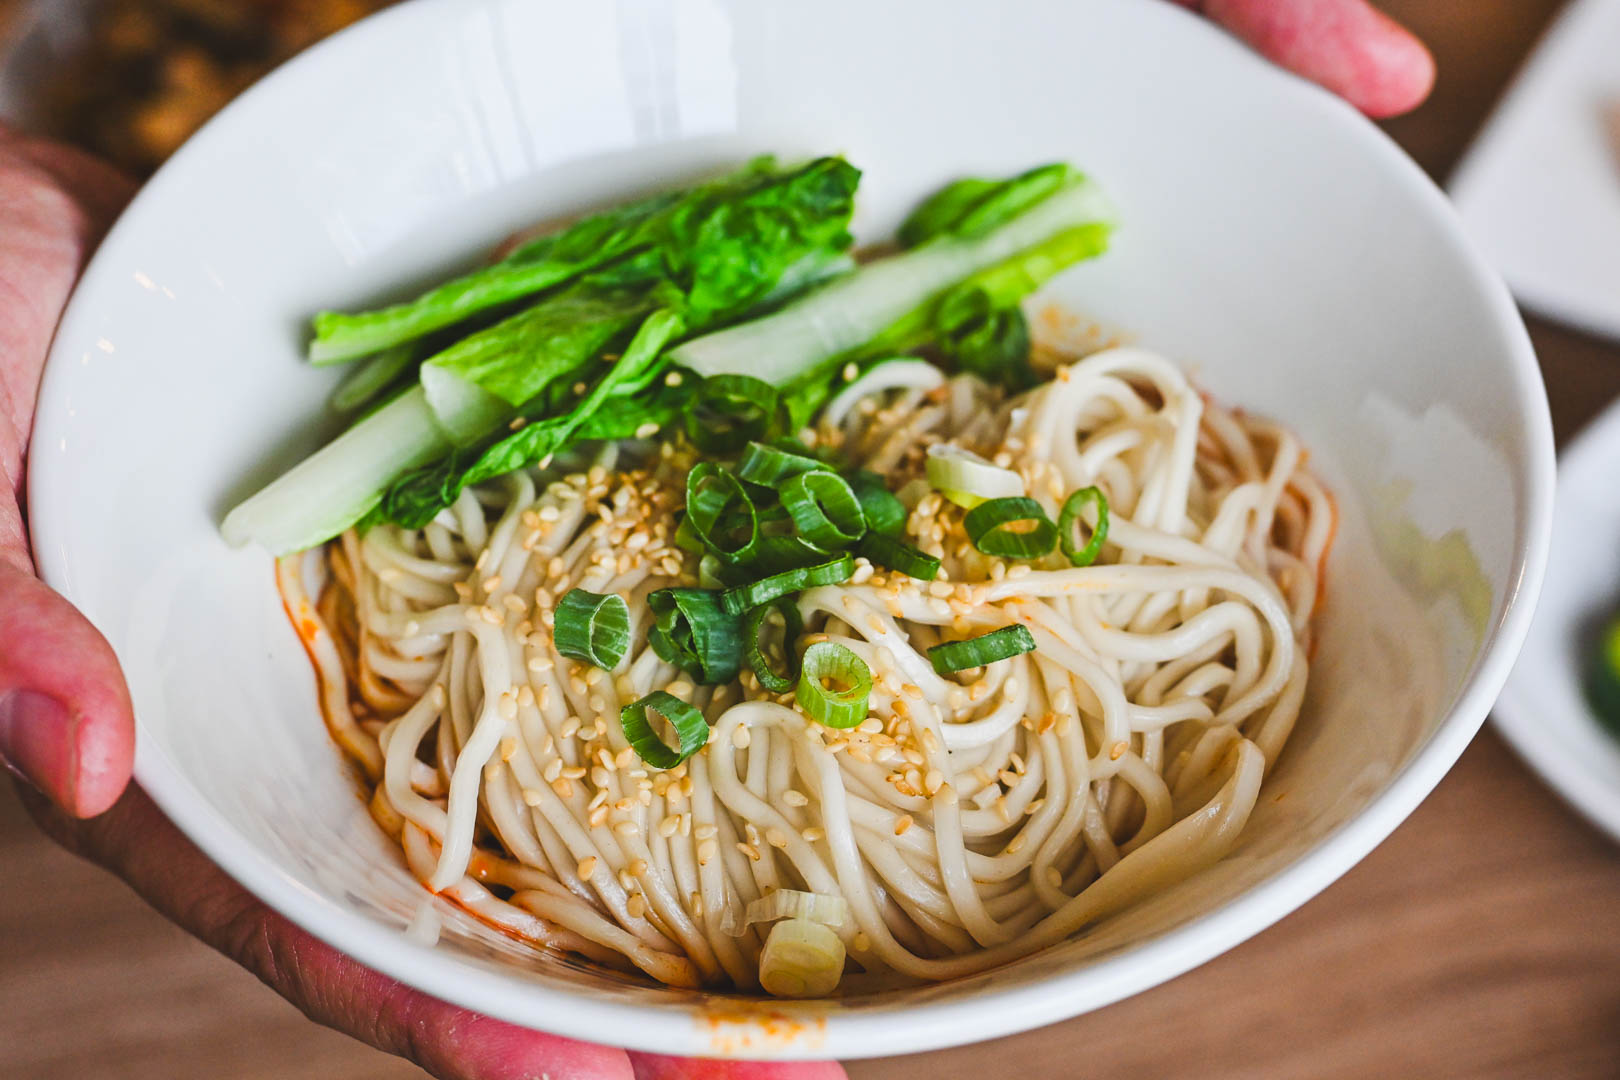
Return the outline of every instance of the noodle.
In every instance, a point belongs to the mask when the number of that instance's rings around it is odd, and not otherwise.
[[[316,630],[311,645],[333,734],[376,785],[370,806],[419,879],[480,916],[538,943],[640,971],[668,985],[758,988],[763,935],[739,916],[749,903],[783,888],[841,897],[851,915],[838,930],[851,958],[843,989],[973,974],[1048,946],[1221,858],[1234,844],[1299,714],[1334,510],[1288,431],[1205,401],[1170,362],[1142,350],[1118,347],[1058,368],[1052,381],[1010,401],[969,375],[946,378],[922,363],[882,366],[830,402],[814,440],[889,478],[909,507],[904,538],[943,564],[938,581],[920,582],[858,562],[849,583],[811,588],[799,597],[808,638],[843,644],[869,666],[874,682],[867,719],[851,730],[826,729],[747,673],[724,687],[698,687],[647,646],[649,592],[697,581],[696,560],[673,543],[691,450],[667,444],[635,459],[612,445],[574,474],[521,472],[469,492],[419,532],[383,524],[328,546],[329,583],[314,607],[305,599],[297,561],[285,559],[278,577],[291,612],[303,611]],[[1107,549],[1094,566],[1009,562],[983,555],[966,537],[962,512],[921,480],[928,446],[949,440],[1016,472],[1052,516],[1068,492],[1096,483],[1112,507]],[[627,599],[633,644],[611,674],[561,656],[551,635],[554,604],[573,587]],[[670,771],[647,768],[620,731],[619,709],[659,688],[698,707],[713,727],[705,749]],[[924,651],[931,645],[1015,623],[1028,628],[1037,651],[951,676],[937,675]]]

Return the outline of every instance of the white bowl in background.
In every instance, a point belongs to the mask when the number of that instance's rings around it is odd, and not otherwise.
[[[490,1015],[581,1038],[675,1054],[845,1058],[923,1050],[1014,1032],[1096,1008],[1185,971],[1273,923],[1343,873],[1401,822],[1453,763],[1481,723],[1524,636],[1546,556],[1553,487],[1551,428],[1530,344],[1504,288],[1468,247],[1440,193],[1386,137],[1336,99],[1279,71],[1176,6],[1139,0],[973,4],[694,0],[588,5],[555,0],[417,0],[371,19],[283,67],[209,124],[146,187],[102,247],[76,293],[53,348],[32,451],[31,514],[40,567],[110,638],[127,671],[140,725],[136,776],[178,826],[247,888],[307,930],[403,982]],[[319,718],[309,665],[282,612],[264,552],[228,549],[215,530],[221,511],[319,442],[323,400],[337,374],[300,363],[301,328],[312,311],[393,295],[476,257],[514,228],[736,162],[765,149],[791,155],[842,150],[867,171],[856,231],[881,238],[921,194],[964,172],[1005,173],[1055,158],[1080,163],[1114,195],[1123,224],[1112,253],[1055,281],[1050,296],[1185,363],[1211,391],[1301,432],[1344,509],[1306,713],[1236,851],[1225,861],[1064,945],[971,979],[831,1003],[756,1002],[629,983],[559,957],[535,955],[424,893],[370,820]]]
[[[1585,695],[1586,669],[1604,625],[1620,604],[1620,487],[1614,480],[1620,460],[1620,404],[1614,404],[1588,426],[1565,449],[1558,467],[1559,494],[1550,563],[1540,604],[1521,653],[1494,712],[1495,726],[1546,782],[1594,824],[1620,842],[1620,740],[1601,723]]]

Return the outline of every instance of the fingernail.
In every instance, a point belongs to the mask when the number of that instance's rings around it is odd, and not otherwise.
[[[75,727],[69,710],[53,697],[28,690],[18,690],[0,696],[0,756],[13,771],[61,806],[73,806],[75,781]]]

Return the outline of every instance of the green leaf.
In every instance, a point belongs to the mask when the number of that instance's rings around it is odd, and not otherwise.
[[[1006,180],[997,181],[975,178],[960,180],[948,185],[917,208],[899,228],[898,237],[903,247],[915,247],[941,236],[976,237],[992,231],[1058,192],[1085,182],[1083,174],[1065,163],[1054,163],[1035,168]]]
[[[410,528],[421,528],[466,488],[540,461],[569,445],[619,386],[637,379],[682,328],[680,317],[669,311],[657,311],[647,317],[622,355],[579,403],[566,413],[537,420],[477,448],[458,448],[445,458],[406,474],[390,487],[382,499],[381,512],[386,519]]]

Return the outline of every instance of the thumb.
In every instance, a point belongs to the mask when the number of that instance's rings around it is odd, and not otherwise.
[[[91,817],[111,807],[127,784],[133,767],[134,725],[129,695],[111,646],[83,615],[38,579],[0,559],[0,703],[0,757],[65,812],[76,817]]]
[[[1432,89],[1436,75],[1433,57],[1418,39],[1365,0],[1203,0],[1198,4],[1207,16],[1245,40],[1269,59],[1331,90],[1372,117],[1389,117],[1418,107]]]

